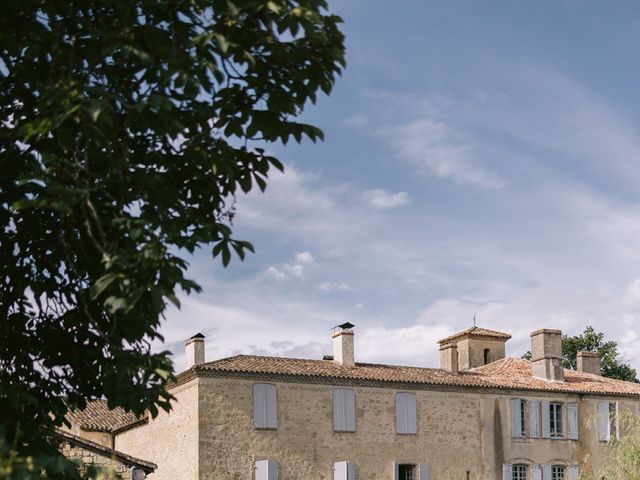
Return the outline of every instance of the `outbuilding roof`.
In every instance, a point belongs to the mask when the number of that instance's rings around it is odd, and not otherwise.
[[[640,395],[640,384],[613,379],[567,369],[564,370],[565,382],[550,382],[533,376],[530,361],[512,357],[499,360],[487,365],[455,374],[441,369],[361,363],[357,363],[352,367],[341,365],[332,361],[243,355],[239,355],[195,366],[177,376],[177,383],[183,383],[197,376],[206,377],[257,377],[285,381],[290,380],[299,382],[368,384],[372,382],[386,384],[413,384],[417,386],[453,386],[486,389],[509,389],[590,394]]]
[[[82,430],[93,431],[108,432],[112,433],[124,427],[137,423],[146,421],[145,417],[139,418],[119,407],[110,410],[105,400],[96,400],[88,402],[86,407],[82,410],[69,411],[67,415],[68,420],[74,425],[79,426]]]

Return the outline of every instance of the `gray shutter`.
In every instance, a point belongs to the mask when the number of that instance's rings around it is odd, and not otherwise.
[[[347,480],[356,480],[355,465],[356,464],[350,463],[352,462],[347,462]]]
[[[529,400],[529,430],[530,430],[529,434],[531,438],[540,438],[540,419],[539,408],[540,402],[537,400]]]
[[[399,480],[399,466],[395,461],[393,464],[392,476],[392,480]]]
[[[568,480],[578,480],[579,476],[579,469],[578,465],[573,465],[569,466],[568,471],[569,471]]]
[[[351,432],[355,431],[355,396],[354,391],[349,389],[344,389],[344,398],[345,420],[345,430]]]
[[[345,461],[341,461],[339,462],[335,462],[334,465],[334,472],[333,479],[336,480],[348,480],[348,475],[347,462]]]
[[[578,404],[575,402],[571,402],[567,404],[568,428],[568,438],[573,440],[577,440],[579,435],[578,408]]]
[[[342,431],[346,430],[345,407],[345,389],[334,389],[333,394],[333,408],[334,426],[334,430],[338,431]]]
[[[542,473],[541,466],[535,463],[532,467],[532,480],[542,480]]]
[[[548,464],[544,464],[546,465],[542,465],[542,480],[552,480],[552,466]]]
[[[597,405],[597,413],[598,433],[598,437],[600,441],[610,441],[610,429],[609,406],[609,401],[600,401]]]
[[[419,467],[419,473],[418,480],[429,480],[429,469],[427,464],[420,464]]]
[[[413,434],[417,433],[417,414],[416,410],[417,406],[417,400],[415,394],[407,394],[407,423],[408,429],[407,433]]]
[[[541,414],[542,434],[542,438],[550,438],[550,405],[549,401],[542,400],[541,403]]]
[[[510,464],[503,464],[503,480],[512,480],[512,465]]]
[[[266,428],[277,428],[277,405],[276,386],[269,384],[265,384],[266,402]]]
[[[521,438],[523,433],[521,427],[521,399],[510,399],[511,411],[511,430],[513,438]]]
[[[266,401],[265,384],[253,384],[253,413],[254,427],[259,428],[265,428],[267,423],[266,416]]]
[[[621,435],[620,434],[619,412],[619,403],[617,400],[615,403],[615,419],[614,419],[616,427],[616,438],[619,439]]]
[[[404,392],[396,393],[396,417],[397,433],[408,434],[413,434],[417,433],[416,416],[416,398],[415,394]]]
[[[255,463],[255,480],[277,480],[278,476],[278,471],[277,462],[272,459],[266,459],[264,460],[257,460]]]

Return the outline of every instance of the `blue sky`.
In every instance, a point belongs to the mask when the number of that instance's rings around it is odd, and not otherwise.
[[[324,129],[326,142],[272,147],[274,152],[286,165],[285,175],[274,174],[266,194],[252,193],[237,200],[236,237],[253,241],[257,253],[225,270],[204,251],[192,259],[191,275],[204,286],[203,294],[182,298],[182,310],[170,310],[162,329],[179,371],[183,369],[183,339],[201,330],[207,337],[207,360],[243,353],[319,358],[331,350],[330,327],[348,320],[356,325],[356,360],[437,367],[437,339],[472,325],[474,313],[479,325],[512,333],[506,354],[519,355],[529,348],[529,332],[545,326],[576,335],[590,324],[618,342],[625,358],[640,370],[640,350],[635,348],[640,324],[640,196],[640,3],[630,2],[568,1],[388,1],[340,0],[331,6],[345,21],[348,66],[332,94],[307,111],[303,119]]]

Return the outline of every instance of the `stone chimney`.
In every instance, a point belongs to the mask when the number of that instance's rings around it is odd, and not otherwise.
[[[562,334],[561,330],[541,329],[531,333],[531,348],[532,356],[531,360],[533,376],[544,380],[556,382],[564,382],[564,373],[562,361]]]
[[[447,344],[442,344],[439,349],[440,353],[440,369],[448,371],[454,374],[458,374],[459,371],[458,366],[458,351],[456,343],[449,343]]]
[[[355,366],[354,359],[354,333],[352,329],[355,325],[347,322],[347,323],[337,326],[332,337],[333,343],[333,362],[346,366]]]
[[[189,369],[195,365],[203,364],[205,361],[205,341],[204,343],[205,336],[200,333],[197,333],[185,342],[186,369]]]
[[[600,354],[592,352],[581,351],[577,353],[577,371],[580,372],[593,374],[597,375],[601,375],[601,369]]]

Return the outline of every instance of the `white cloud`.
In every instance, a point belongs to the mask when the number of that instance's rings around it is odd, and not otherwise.
[[[362,114],[355,114],[345,119],[345,124],[350,127],[361,128],[366,126],[369,124],[369,120],[367,116]]]
[[[314,262],[315,260],[311,253],[307,251],[294,254],[294,263],[283,263],[280,267],[272,266],[268,267],[266,271],[267,274],[278,281],[283,281],[291,277],[301,278],[304,274],[305,268]]]
[[[507,183],[496,174],[490,172],[481,166],[475,156],[474,148],[464,143],[454,140],[451,131],[445,123],[428,118],[424,118],[401,125],[384,126],[378,130],[390,143],[395,150],[396,156],[415,165],[422,174],[450,179],[462,184],[469,184],[481,187],[496,189],[504,187]]]
[[[326,281],[319,285],[320,290],[327,292],[338,291],[343,292],[347,292],[353,290],[348,284],[344,283],[337,283]]]
[[[302,265],[306,265],[311,264],[315,260],[311,253],[307,251],[303,251],[305,252],[296,253],[294,257],[296,263]]]
[[[281,271],[276,267],[275,266],[271,266],[267,268],[267,272],[270,276],[279,281],[285,280],[286,278],[286,274]]]
[[[384,209],[402,206],[409,204],[411,200],[407,192],[403,192],[391,193],[383,189],[375,189],[373,190],[365,191],[363,195],[366,201],[370,204],[375,207]]]

